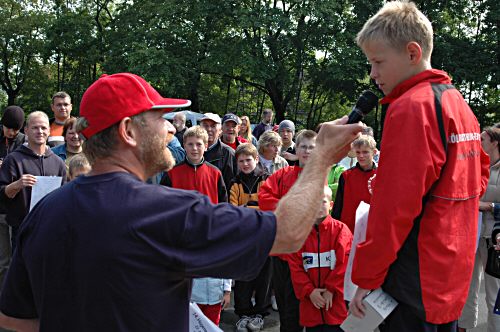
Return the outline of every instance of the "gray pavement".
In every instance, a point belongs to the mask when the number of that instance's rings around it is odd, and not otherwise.
[[[487,330],[486,322],[487,318],[487,311],[486,307],[485,298],[484,281],[481,287],[479,301],[479,311],[478,326],[472,330],[468,330],[468,332],[486,332]],[[235,325],[238,320],[238,316],[234,314],[234,307],[232,306],[222,313],[220,327],[223,331],[228,332],[235,332]],[[272,311],[271,315],[265,318],[264,323],[264,328],[260,331],[271,332],[279,332],[279,315],[276,311]]]

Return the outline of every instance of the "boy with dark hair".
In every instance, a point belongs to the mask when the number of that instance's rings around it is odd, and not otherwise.
[[[329,214],[332,207],[332,190],[326,185],[323,202],[317,216],[317,220],[303,246],[298,252],[290,255],[289,263],[294,291],[300,302],[300,324],[306,327],[307,332],[315,331],[320,332],[343,332],[339,325],[347,318],[347,311],[344,299],[344,276],[352,241],[352,235],[347,226],[343,223],[332,218]]]
[[[271,290],[271,279],[272,273],[271,260],[269,257],[265,263],[259,274],[255,279],[248,281],[235,280],[234,295],[235,312],[240,318],[236,325],[236,332],[247,331],[258,331],[263,327],[264,323],[263,317],[269,314],[268,310],[270,306]],[[257,167],[259,158],[256,147],[249,143],[242,143],[236,149],[235,154],[239,171],[237,175],[233,178],[230,190],[230,203],[236,206],[243,206],[255,209],[259,209],[258,200],[258,192],[261,186],[267,178],[267,174]],[[255,302],[252,304],[252,295],[255,291]]]
[[[204,153],[208,146],[208,134],[201,126],[194,126],[186,130],[183,137],[184,148],[186,152],[186,157],[184,161],[173,168],[164,175],[160,183],[167,186],[180,189],[195,190],[209,197],[210,201],[214,204],[227,202],[227,194],[221,172],[214,166],[204,161]],[[219,324],[221,310],[226,307],[230,303],[231,280],[227,279],[211,278],[194,278],[191,296],[191,301],[197,303],[203,313],[213,322],[217,325]]]
[[[376,172],[376,165],[373,160],[376,150],[376,143],[372,136],[362,135],[352,143],[352,149],[355,153],[358,161],[355,166],[343,172],[340,176],[338,187],[334,202],[332,213],[332,217],[343,222],[348,226],[352,233],[354,233],[355,219],[356,210],[361,201],[370,204],[371,195],[368,190],[368,181]]]
[[[381,143],[381,156],[369,214],[366,240],[357,247],[351,280],[359,287],[349,307],[355,316],[362,317],[364,313],[362,299],[369,291],[380,287],[398,301],[398,306],[385,321],[382,331],[454,331],[466,299],[473,268],[476,240],[479,199],[484,191],[488,180],[488,161],[481,148],[479,123],[459,92],[451,84],[451,79],[445,72],[431,68],[431,56],[433,45],[433,31],[431,23],[414,3],[406,1],[386,2],[380,11],[367,21],[356,39],[371,64],[370,76],[386,96],[380,102],[387,111]]]

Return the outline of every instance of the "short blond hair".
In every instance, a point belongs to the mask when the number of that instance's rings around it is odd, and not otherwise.
[[[377,149],[376,148],[376,142],[374,138],[372,136],[368,135],[362,135],[359,137],[351,143],[352,148],[359,148],[365,146],[373,150]]]
[[[307,139],[309,140],[316,139],[317,135],[317,134],[315,131],[307,129],[300,130],[296,137],[296,146],[298,147],[300,144],[302,140]]]
[[[266,131],[259,137],[258,144],[258,150],[259,154],[263,154],[264,150],[264,147],[271,145],[275,145],[279,147],[283,146],[282,145],[282,140],[279,134],[273,131]]]
[[[49,123],[49,119],[47,114],[41,111],[35,111],[33,112],[28,114],[26,121],[26,126],[29,128],[31,120],[34,118],[41,118],[47,121],[47,123]]]
[[[197,125],[198,126],[194,126],[187,129],[183,136],[183,141],[186,142],[187,138],[191,137],[195,137],[201,139],[205,143],[203,144],[208,144],[208,135],[207,131],[203,128],[201,126]]]
[[[68,163],[68,170],[70,177],[74,174],[76,170],[86,169],[90,171],[91,167],[89,162],[84,153],[79,153],[71,158]]]
[[[403,50],[409,42],[415,42],[419,44],[422,50],[423,58],[429,60],[433,49],[433,30],[431,22],[428,19],[416,6],[413,2],[407,1],[389,1],[380,10],[365,23],[362,29],[357,35],[356,40],[357,44],[361,47],[372,41],[385,41],[395,49]]]

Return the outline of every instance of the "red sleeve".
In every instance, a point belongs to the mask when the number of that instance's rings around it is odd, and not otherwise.
[[[274,211],[279,201],[283,195],[280,189],[280,183],[283,179],[284,171],[286,169],[280,169],[270,176],[259,189],[258,198],[259,196],[259,206],[260,210],[265,211]]]
[[[380,165],[377,171],[377,185],[374,189],[368,221],[366,240],[358,246],[354,260],[352,279],[355,284],[365,289],[375,289],[381,286],[385,278],[390,265],[396,260],[397,254],[411,230],[415,220],[422,210],[422,200],[432,185],[438,178],[445,161],[446,157],[434,114],[434,99],[426,101],[418,101],[412,104],[408,99],[404,101],[405,109],[400,108],[390,109],[387,116],[382,140]]]
[[[335,251],[336,258],[336,262],[334,270],[330,272],[325,282],[325,286],[330,292],[340,294],[344,294],[344,277],[348,261],[348,259],[351,248],[353,236],[347,225],[340,223],[333,228],[338,234],[336,242],[334,244],[333,248]],[[332,234],[333,237],[337,234]]]
[[[302,249],[297,252],[292,254],[287,255],[288,262],[291,274],[292,283],[296,297],[300,300],[308,298],[311,293],[315,288],[303,266],[302,261],[302,254],[303,250]]]

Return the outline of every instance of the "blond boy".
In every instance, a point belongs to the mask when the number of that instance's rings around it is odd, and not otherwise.
[[[205,162],[203,157],[208,145],[208,135],[205,129],[200,126],[194,126],[186,130],[183,137],[184,148],[186,152],[186,157],[184,161],[176,166],[165,174],[160,183],[167,186],[180,189],[195,190],[207,196],[213,204],[227,202],[226,188],[220,171],[214,166],[209,163]],[[230,301],[231,283],[231,279],[199,278],[194,278],[191,296],[191,301],[197,303],[204,314],[217,325],[219,325],[221,309],[227,307]]]
[[[376,142],[372,136],[362,135],[352,143],[352,149],[356,155],[358,161],[355,166],[343,172],[340,176],[332,213],[332,217],[345,223],[349,228],[352,233],[354,233],[355,220],[356,210],[361,201],[369,204],[371,200],[371,195],[368,189],[368,181],[376,172],[377,167],[373,160],[376,150]]]
[[[91,167],[88,160],[87,159],[83,153],[80,153],[71,158],[68,163],[68,177],[69,181],[71,181],[77,177],[81,175],[85,175],[91,171]]]
[[[357,42],[372,65],[370,75],[386,96],[380,101],[387,112],[381,144],[381,156],[371,203],[366,240],[358,246],[355,258],[352,279],[359,287],[350,305],[353,314],[360,317],[365,313],[361,300],[369,290],[381,287],[398,301],[399,305],[386,321],[382,331],[454,331],[466,298],[473,266],[477,227],[478,201],[487,181],[487,163],[482,163],[479,129],[477,120],[459,92],[451,84],[451,80],[445,72],[431,68],[432,38],[433,34],[432,25],[413,3],[396,1],[386,3],[380,11],[367,21],[357,37]]]

